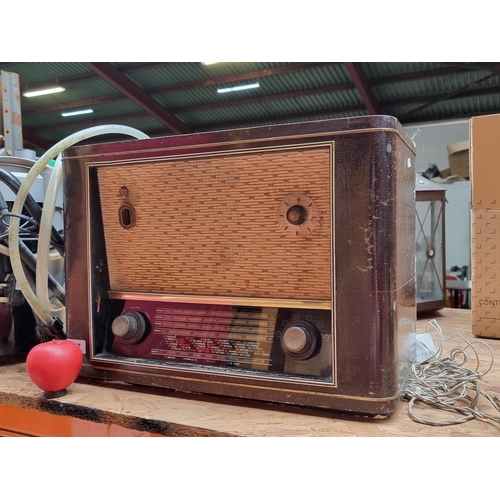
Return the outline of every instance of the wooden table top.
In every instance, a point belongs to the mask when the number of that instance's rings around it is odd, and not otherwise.
[[[23,363],[0,366],[0,429],[2,421],[2,408],[14,407],[120,426],[166,436],[371,436],[500,436],[500,424],[491,421],[476,419],[462,424],[440,427],[423,424],[413,421],[408,412],[408,403],[404,400],[394,414],[388,419],[372,419],[297,408],[283,407],[271,404],[236,401],[226,398],[175,394],[159,389],[131,387],[123,384],[80,382],[72,384],[64,397],[50,400],[43,398],[41,392],[29,379]],[[471,311],[462,309],[445,309],[430,316],[420,317],[417,326],[417,333],[422,333],[430,320],[435,318],[442,329],[444,338],[450,338],[445,344],[451,349],[464,343],[455,333],[458,332],[470,341],[477,340],[471,334]],[[496,358],[492,368],[481,381],[481,387],[488,392],[500,393],[500,339],[482,339],[493,351]],[[451,415],[435,410],[423,409],[422,415],[434,419],[449,419]],[[481,358],[486,365],[489,361],[487,348],[479,343],[477,348]],[[500,413],[489,407],[487,401],[481,403],[480,409],[499,418]]]

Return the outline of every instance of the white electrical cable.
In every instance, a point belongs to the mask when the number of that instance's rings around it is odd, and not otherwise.
[[[416,363],[412,365],[405,397],[409,401],[408,410],[411,418],[417,422],[424,424],[438,426],[454,425],[464,423],[475,418],[500,423],[500,417],[484,411],[488,407],[484,403],[490,403],[491,407],[500,412],[500,395],[493,393],[488,393],[480,387],[480,381],[492,368],[494,361],[493,349],[486,343],[479,340],[469,341],[456,331],[456,334],[466,345],[452,348],[448,357],[442,356],[442,332],[436,321],[432,320],[441,337],[441,347],[430,362]],[[418,416],[416,411],[418,407],[441,410],[447,413],[454,413],[459,416],[446,420],[439,420]],[[490,358],[486,369],[479,371],[482,364],[477,346],[482,346],[487,349]],[[475,361],[475,366],[471,368],[464,366],[471,361]],[[472,351],[473,356],[469,356],[468,351]],[[480,401],[481,397],[485,399]]]
[[[33,184],[49,162],[58,156],[61,152],[77,143],[92,137],[105,134],[124,134],[139,139],[149,138],[146,134],[136,129],[120,125],[103,125],[86,129],[70,135],[53,146],[39,158],[27,174],[18,191],[12,209],[12,213],[21,213],[27,197]],[[9,226],[9,250],[12,269],[18,285],[22,292],[24,297],[34,312],[43,323],[48,326],[52,325],[54,321],[51,314],[33,291],[30,286],[23,269],[19,247],[19,234],[20,222],[18,217],[12,217]],[[51,231],[52,222],[51,217],[49,230],[45,220],[43,232]],[[49,196],[51,205],[55,199],[56,194],[51,193]],[[55,186],[58,182],[55,177],[51,191],[55,190]],[[42,281],[46,284],[47,280],[46,274]],[[42,218],[45,210],[44,206],[42,213]],[[48,207],[48,212],[53,209]],[[44,234],[44,242],[47,235]]]

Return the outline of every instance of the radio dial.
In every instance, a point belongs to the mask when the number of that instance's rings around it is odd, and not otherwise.
[[[303,323],[291,325],[286,329],[281,337],[281,345],[282,349],[287,356],[293,359],[300,360],[307,360],[314,356],[320,339],[319,333],[315,326],[310,323],[304,322]]]
[[[121,316],[116,317],[111,326],[112,333],[122,342],[128,344],[137,344],[142,340],[146,332],[147,323],[144,317],[140,312],[131,311],[120,315]]]

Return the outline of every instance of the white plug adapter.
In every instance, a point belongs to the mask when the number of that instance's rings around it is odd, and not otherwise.
[[[416,334],[416,356],[415,361],[418,363],[422,363],[428,360],[434,356],[438,351],[433,342],[431,335],[427,333],[421,334]]]

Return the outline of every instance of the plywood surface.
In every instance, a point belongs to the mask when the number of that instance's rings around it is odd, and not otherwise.
[[[32,384],[26,373],[24,363],[0,367],[0,430],[2,426],[2,413],[6,407],[33,410],[45,415],[62,416],[108,425],[116,425],[139,432],[168,436],[405,436],[500,436],[500,424],[477,419],[458,425],[438,427],[421,424],[413,421],[408,414],[408,404],[403,402],[394,415],[387,419],[371,419],[245,402],[183,394],[175,395],[166,391],[118,385],[87,383],[75,383],[68,389],[68,393],[59,399],[49,400],[43,398],[40,390]],[[446,309],[434,315],[443,330],[448,345],[453,348],[462,341],[454,332],[460,333],[471,341],[476,340],[470,333],[471,315],[469,310]],[[481,382],[481,387],[488,391],[500,393],[500,339],[484,339],[494,352],[496,358],[493,367]],[[450,417],[434,410],[424,410],[422,414],[429,418],[446,419]],[[481,403],[480,409],[500,417],[500,412],[488,407],[487,403]],[[417,331],[422,332],[431,317],[419,319]],[[488,349],[478,344],[476,348],[486,363]],[[17,432],[24,432],[21,427]]]

